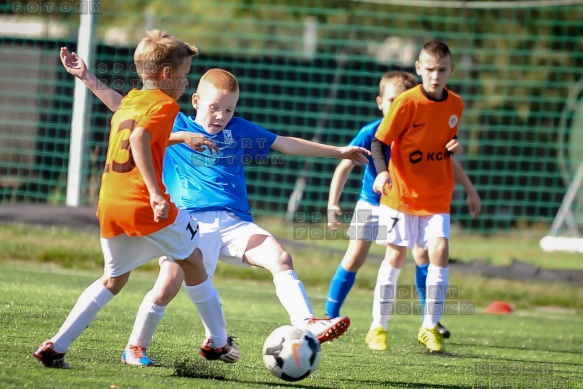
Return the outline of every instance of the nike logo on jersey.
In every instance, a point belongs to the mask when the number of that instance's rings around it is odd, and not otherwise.
[[[415,128],[425,125],[425,123],[413,123],[413,128]]]

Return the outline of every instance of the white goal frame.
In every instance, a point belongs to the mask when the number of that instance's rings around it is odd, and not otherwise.
[[[557,215],[547,235],[541,239],[540,246],[544,252],[562,251],[583,253],[583,238],[580,231],[572,211],[572,206],[577,196],[578,191],[583,187],[583,160],[579,166],[557,213]],[[566,231],[562,231],[564,224],[566,227]]]

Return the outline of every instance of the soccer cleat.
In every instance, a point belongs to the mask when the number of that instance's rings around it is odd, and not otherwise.
[[[437,328],[440,333],[442,334],[445,339],[449,339],[451,335],[450,331],[446,328],[440,323],[438,321],[437,326]]]
[[[40,364],[48,368],[57,368],[68,369],[69,365],[64,361],[65,353],[59,353],[55,352],[53,346],[53,342],[49,341],[45,341],[40,345],[33,354],[34,357],[38,359]]]
[[[444,340],[443,335],[439,332],[437,324],[434,328],[430,329],[422,326],[418,334],[418,338],[419,344],[425,347],[432,353],[439,353],[444,351]]]
[[[233,337],[229,336],[226,345],[220,348],[212,348],[212,340],[207,338],[202,344],[199,350],[199,354],[203,356],[206,360],[220,360],[227,363],[234,363],[238,361],[241,357],[241,353],[238,345],[233,341]]]
[[[387,341],[387,331],[381,326],[380,326],[373,329],[369,330],[367,334],[364,342],[368,345],[369,349],[377,351],[382,351],[387,350],[388,346]]]
[[[305,321],[304,329],[308,330],[314,335],[315,335],[319,342],[322,343],[333,340],[344,334],[350,325],[350,320],[347,316],[335,317],[337,318],[328,319],[310,318]]]
[[[121,363],[136,366],[153,366],[153,363],[146,354],[146,348],[140,347],[138,346],[128,345],[123,351],[121,358]]]

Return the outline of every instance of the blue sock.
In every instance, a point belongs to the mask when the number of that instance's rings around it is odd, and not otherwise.
[[[426,265],[416,266],[416,270],[415,279],[416,289],[421,303],[422,313],[425,309],[426,295],[426,282],[428,271],[428,264]],[[422,317],[423,319],[423,314]]]
[[[346,271],[340,263],[330,284],[325,307],[326,315],[332,318],[340,316],[340,309],[353,285],[356,277],[356,272],[352,272]]]

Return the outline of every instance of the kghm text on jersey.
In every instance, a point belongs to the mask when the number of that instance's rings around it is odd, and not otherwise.
[[[427,161],[441,161],[451,157],[452,153],[446,150],[444,151],[432,152],[428,152],[424,153],[424,152],[420,150],[416,150],[409,154],[409,162],[413,164],[419,163],[424,160]]]

